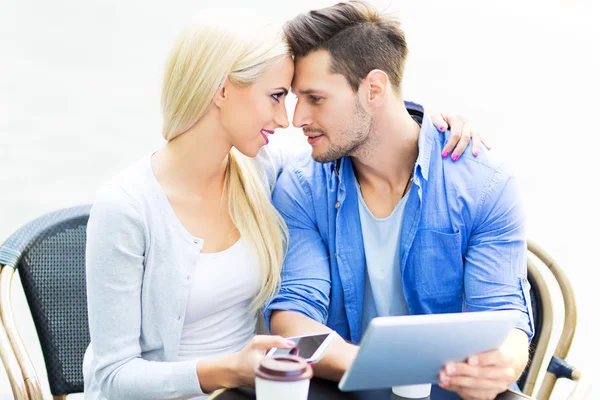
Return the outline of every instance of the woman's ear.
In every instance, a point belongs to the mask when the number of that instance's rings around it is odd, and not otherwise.
[[[229,86],[229,80],[227,77],[219,87],[215,93],[213,100],[214,105],[220,108],[223,104],[227,97],[227,93]]]

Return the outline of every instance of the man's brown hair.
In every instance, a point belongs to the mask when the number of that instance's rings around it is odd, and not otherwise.
[[[339,3],[329,7],[299,15],[284,25],[284,33],[296,57],[302,57],[318,50],[327,50],[332,58],[330,69],[331,73],[339,73],[344,76],[352,88],[356,93],[361,82],[371,70],[378,69],[387,73],[394,89],[400,89],[406,57],[408,52],[406,41],[398,21],[390,17],[381,15],[365,1],[350,1]]]

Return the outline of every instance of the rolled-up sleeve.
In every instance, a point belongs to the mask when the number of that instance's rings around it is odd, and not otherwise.
[[[529,289],[527,278],[527,241],[525,227],[525,215],[516,180],[505,171],[499,169],[493,176],[482,195],[475,215],[474,228],[470,237],[465,257],[464,272],[465,303],[467,311],[502,310],[510,309],[520,311],[516,327],[526,333],[531,341],[534,330],[532,319]]]
[[[271,313],[275,310],[283,310],[299,312],[325,325],[327,319],[330,296],[331,283],[328,251],[318,230],[311,194],[301,175],[290,165],[284,169],[275,186],[273,194],[273,203],[284,219],[289,230],[289,244],[282,271],[282,281],[280,291],[264,309],[266,325],[270,332]]]

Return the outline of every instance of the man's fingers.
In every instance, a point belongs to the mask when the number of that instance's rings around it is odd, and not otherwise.
[[[499,350],[494,350],[488,352],[469,357],[468,362],[469,365],[478,366],[487,366],[508,367],[512,366],[513,362],[510,356]]]
[[[514,371],[509,367],[504,367],[488,366],[490,367],[473,366],[466,363],[456,363],[452,364],[448,364],[442,372],[452,380],[456,377],[470,377],[480,379],[486,379],[503,382],[511,382],[514,377]]]
[[[442,372],[450,377],[458,376],[462,376],[479,377],[481,374],[480,368],[470,365],[466,363],[461,362],[459,363],[449,363],[445,365]]]
[[[499,392],[493,390],[489,390],[467,389],[462,389],[457,392],[462,399],[467,400],[495,400]]]
[[[478,392],[487,392],[496,394],[505,391],[506,387],[503,383],[493,380],[462,376],[460,377],[449,377],[442,372],[439,376],[440,383],[439,384],[442,388],[460,393],[464,393],[465,391]]]
[[[444,385],[450,390],[457,391],[463,389],[492,390],[495,390],[501,387],[497,382],[492,380],[469,377],[461,376],[463,377],[453,377]],[[441,382],[444,382],[443,378],[439,378]]]

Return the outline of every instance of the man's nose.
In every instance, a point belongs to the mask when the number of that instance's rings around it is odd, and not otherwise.
[[[298,101],[295,108],[294,112],[293,121],[293,125],[298,128],[309,126],[312,124],[312,119],[308,107],[306,107]]]

